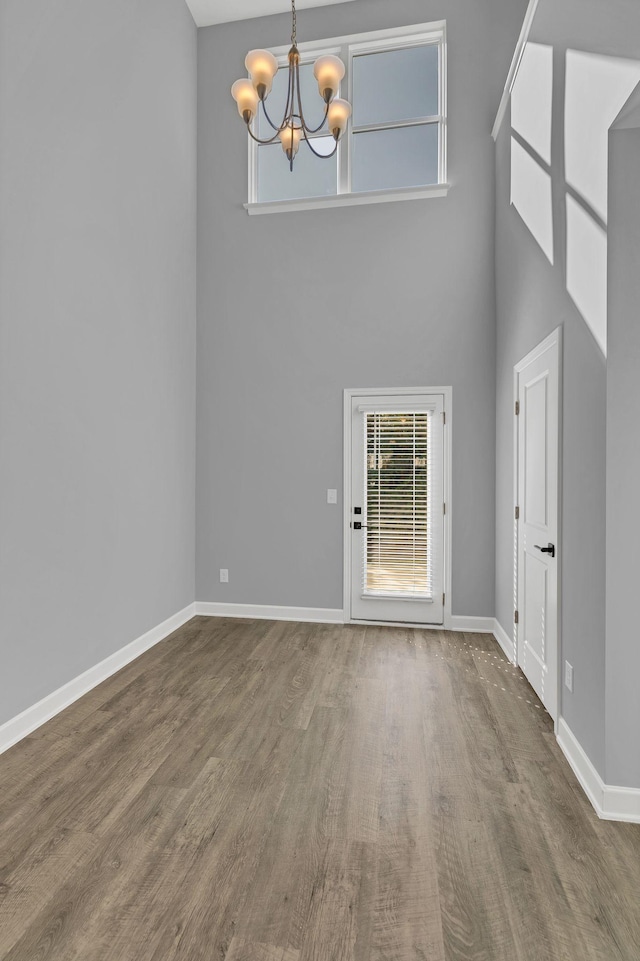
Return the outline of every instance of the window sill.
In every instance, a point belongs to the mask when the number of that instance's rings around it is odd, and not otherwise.
[[[438,184],[430,186],[358,193],[345,194],[323,197],[278,201],[263,203],[248,203],[244,206],[249,215],[257,215],[328,208],[400,201],[428,199],[447,196],[450,184]]]
[[[421,603],[430,604],[434,604],[434,598],[431,596],[427,596],[419,594],[404,593],[398,592],[384,592],[374,593],[360,594],[360,600],[409,600]]]

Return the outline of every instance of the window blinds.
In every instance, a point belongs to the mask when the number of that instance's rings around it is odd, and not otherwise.
[[[363,539],[363,593],[367,595],[430,598],[432,594],[431,518],[432,514],[429,445],[429,436],[432,412],[366,412],[364,419],[366,462],[366,535]]]

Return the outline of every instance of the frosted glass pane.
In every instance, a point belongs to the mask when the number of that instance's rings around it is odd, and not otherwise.
[[[353,61],[353,117],[355,126],[371,125],[438,115],[438,44],[356,56]]]
[[[317,82],[313,74],[313,64],[302,64],[300,68],[300,78],[302,105],[306,123],[312,129],[318,126],[323,119],[326,107],[319,94]],[[289,68],[281,66],[274,80],[272,90],[265,102],[266,108],[273,123],[279,125],[282,121],[286,104]],[[263,115],[263,108],[259,104],[258,117],[258,136],[263,140],[275,133]],[[296,100],[294,112],[299,114],[299,108]]]
[[[352,174],[352,192],[359,192],[415,186],[438,184],[439,132],[438,123],[431,124],[358,133],[353,135]]]
[[[258,147],[258,202],[267,202],[271,201],[336,195],[337,189],[337,155],[329,159],[320,159],[312,154],[306,142],[301,141],[298,154],[295,159],[292,173],[289,168],[289,163],[278,140],[277,144]],[[313,138],[313,146],[318,152],[331,153],[335,145],[333,137]]]

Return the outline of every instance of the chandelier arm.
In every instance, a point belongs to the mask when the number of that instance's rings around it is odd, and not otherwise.
[[[287,125],[292,119],[292,115],[294,108],[295,86],[295,80],[291,66],[291,62],[289,62],[289,72],[287,90],[287,99],[281,129]]]
[[[295,74],[297,82],[297,96],[299,116],[302,130],[306,132],[307,126],[304,117],[302,106],[301,91],[299,71],[299,61],[295,63]]]
[[[295,67],[296,70],[299,117],[303,131],[312,134],[318,133],[322,128],[327,120],[329,109],[329,104],[326,104],[324,116],[318,127],[314,128],[310,128],[305,121],[302,106],[300,81],[299,70],[299,62]]]
[[[283,129],[284,126],[286,126],[286,120],[288,112],[288,103],[285,112],[285,116],[283,121],[280,127],[273,123],[266,109],[264,101],[261,102],[263,113],[267,121],[273,130],[278,132]]]
[[[327,154],[320,153],[314,149],[309,138],[307,136],[307,132],[303,127],[303,137],[312,153],[317,157],[321,159],[329,159],[335,155],[339,146],[337,140],[331,153]]]
[[[302,118],[303,127],[306,132],[310,134],[314,134],[320,131],[324,125],[327,119],[329,111],[329,106],[328,104],[325,110],[324,116],[320,124],[315,128],[309,128],[306,123]]]
[[[307,127],[303,114],[299,78],[299,64],[296,64],[296,71],[298,82],[297,86],[299,117],[301,123],[302,135],[312,153],[317,157],[321,159],[328,159],[335,155],[338,148],[338,142],[336,141],[333,149],[330,154],[322,154],[315,150],[311,144],[308,134],[316,132],[323,126],[328,112],[328,104],[325,116],[320,127],[313,130]]]
[[[290,67],[289,72],[287,91],[287,98],[284,111],[283,120],[279,126],[273,122],[266,108],[264,98],[261,102],[263,113],[271,128],[278,133],[288,126],[291,119],[290,112],[293,107],[293,95],[292,72]]]
[[[267,145],[275,143],[278,139],[280,131],[277,132],[272,138],[266,139],[260,139],[252,132],[251,128],[247,124],[247,130],[250,136],[254,141],[260,145]]]

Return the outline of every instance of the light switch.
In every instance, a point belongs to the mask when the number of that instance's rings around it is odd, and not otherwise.
[[[337,504],[337,489],[327,489],[327,504]]]
[[[228,583],[229,581],[229,573],[228,569],[220,569],[220,582],[223,583]]]
[[[574,673],[573,666],[567,661],[565,661],[565,680],[564,682],[567,689],[571,692],[573,692],[573,677]]]

